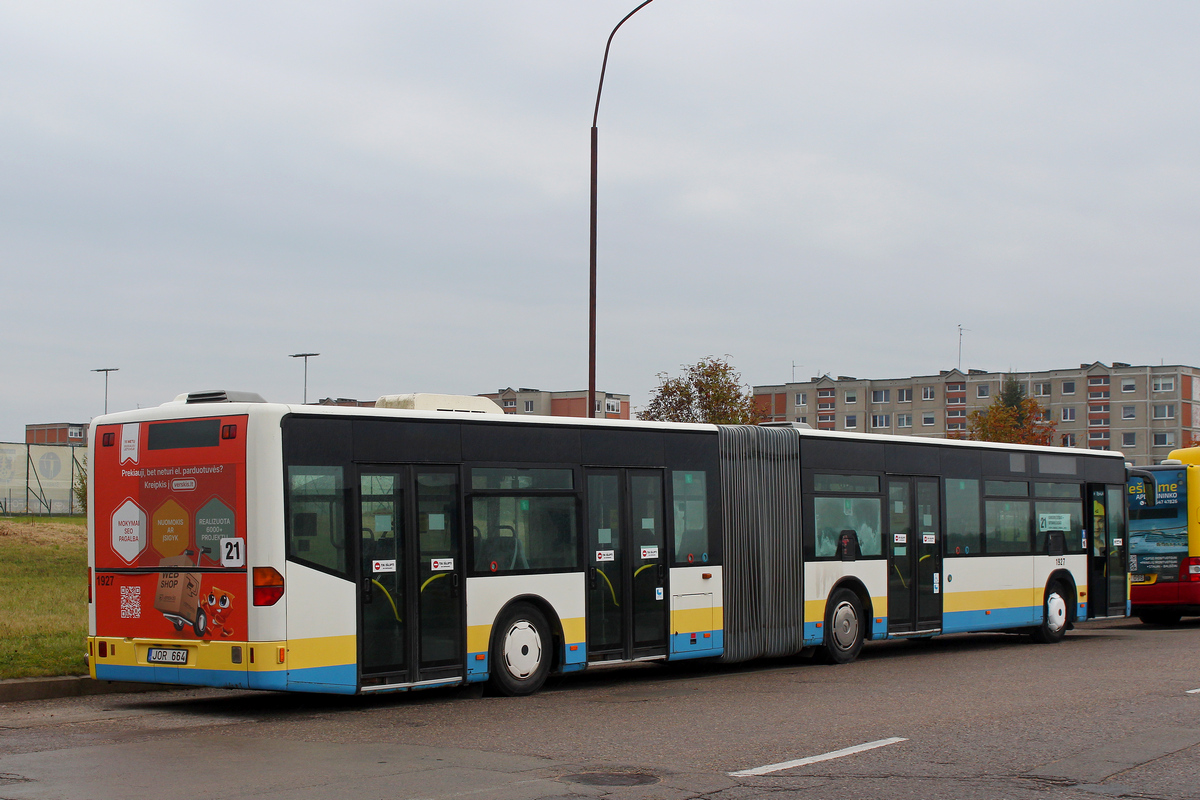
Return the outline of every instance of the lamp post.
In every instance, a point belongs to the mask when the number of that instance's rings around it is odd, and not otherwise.
[[[115,371],[119,371],[119,368],[97,368],[90,371],[104,373],[105,381],[104,408],[104,413],[107,414],[108,410],[107,406],[108,396],[108,383],[109,377],[108,373]]]
[[[596,298],[597,280],[596,257],[597,227],[597,169],[598,135],[597,121],[605,71],[611,42],[617,31],[627,20],[653,0],[644,0],[620,21],[611,32],[606,44],[597,92],[591,135],[590,215],[590,249],[589,254],[590,268],[589,323],[589,381],[588,418],[595,418],[596,384]]]
[[[319,353],[299,353],[295,354],[291,354],[290,357],[295,358],[304,358],[304,386],[303,403],[307,405],[307,366],[308,358],[319,356]]]

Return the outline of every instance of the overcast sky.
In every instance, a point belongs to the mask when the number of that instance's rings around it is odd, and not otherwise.
[[[587,388],[588,136],[605,38],[637,1],[59,4],[39,1],[0,4],[0,342],[3,346],[0,441],[22,441],[26,422],[86,421],[103,412],[104,377],[88,370],[112,366],[109,410],[159,404],[189,389],[253,390],[274,401],[301,401],[303,368],[287,354],[312,350],[307,395],[365,398],[414,391],[478,394],[509,385],[556,390]],[[1200,2],[842,2],[657,0],[626,23],[614,40],[599,118],[599,387],[645,402],[660,372],[726,353],[749,385],[787,382],[824,372],[870,378],[928,374],[956,366],[962,323],[962,368],[1042,370],[1098,361],[1200,364],[1191,318],[1200,304]]]

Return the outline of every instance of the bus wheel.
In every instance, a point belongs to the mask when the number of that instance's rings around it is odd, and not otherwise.
[[[826,661],[836,664],[842,664],[854,661],[861,650],[865,635],[861,601],[853,591],[843,588],[835,592],[827,605],[825,628],[824,656]]]
[[[1034,631],[1033,636],[1035,640],[1041,643],[1054,643],[1060,641],[1064,636],[1067,629],[1068,615],[1066,593],[1060,583],[1054,582],[1048,589],[1043,607],[1043,621]]]
[[[198,608],[196,613],[196,617],[193,625],[193,629],[197,637],[203,637],[207,630],[207,618],[206,613],[202,608]]]
[[[1161,611],[1153,612],[1142,612],[1137,615],[1142,624],[1160,626],[1168,626],[1178,624],[1182,616],[1181,612]]]
[[[502,695],[515,696],[534,694],[543,685],[549,673],[551,659],[549,625],[544,615],[532,605],[519,603],[509,609],[494,630],[491,652],[490,685]]]

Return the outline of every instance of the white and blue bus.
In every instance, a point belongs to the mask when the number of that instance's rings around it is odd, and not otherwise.
[[[339,693],[394,691],[488,681],[501,694],[531,694],[550,676],[604,663],[703,658],[731,662],[816,651],[835,663],[855,660],[864,641],[981,631],[1021,632],[1055,642],[1078,620],[1126,614],[1124,461],[1117,453],[817,431],[786,426],[724,426],[517,416],[499,414],[273,404],[243,392],[188,394],[157,408],[106,415],[92,425],[89,519],[90,669],[96,679]],[[1088,543],[1104,535],[1104,555]]]

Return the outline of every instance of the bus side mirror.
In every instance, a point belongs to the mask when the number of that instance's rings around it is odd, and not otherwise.
[[[1156,479],[1153,473],[1147,471],[1126,466],[1127,484],[1130,478],[1138,478],[1142,480],[1144,488],[1144,502],[1146,506],[1152,506],[1157,505],[1156,496]]]

